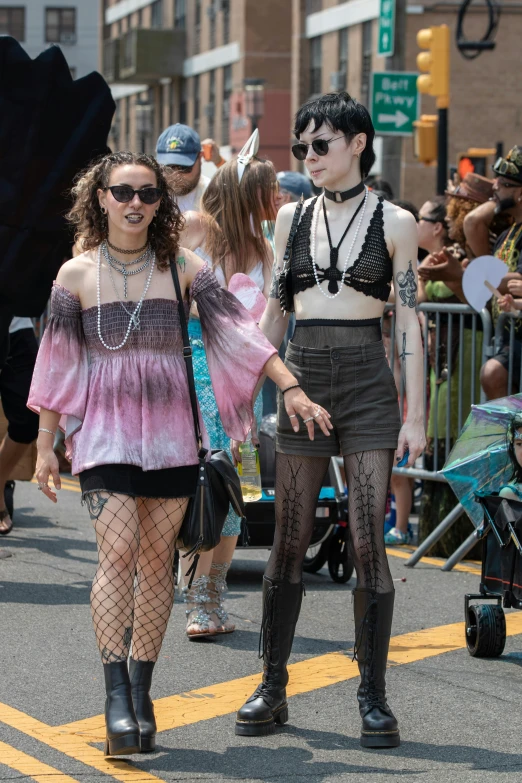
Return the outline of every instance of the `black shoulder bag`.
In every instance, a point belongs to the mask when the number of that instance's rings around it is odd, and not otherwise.
[[[278,290],[281,310],[284,314],[294,312],[294,304],[291,271],[291,263],[293,243],[298,226],[300,217],[304,202],[303,195],[296,208],[293,219],[285,251],[283,259],[283,267],[279,275],[278,284]]]
[[[185,311],[175,262],[171,263],[171,271],[177,297],[183,344],[183,354],[186,365],[189,394],[193,416],[196,441],[198,445],[198,475],[195,496],[190,499],[178,538],[180,548],[189,550],[182,557],[192,557],[193,561],[187,575],[190,589],[201,552],[209,551],[216,547],[219,542],[226,517],[231,503],[236,513],[244,520],[246,516],[238,475],[226,451],[219,450],[212,453],[210,461],[206,459],[209,450],[203,448],[198,411],[193,370],[192,355],[189,338]]]

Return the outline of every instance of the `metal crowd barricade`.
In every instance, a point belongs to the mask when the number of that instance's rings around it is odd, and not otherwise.
[[[501,312],[496,323],[492,356],[497,353],[507,344],[508,348],[508,381],[507,396],[522,390],[522,340],[517,339],[516,328],[516,321],[522,318],[519,311],[515,312]],[[515,361],[517,357],[520,362],[520,369],[518,373],[515,372]]]
[[[481,367],[488,358],[492,337],[492,325],[490,313],[484,309],[479,313],[467,305],[426,302],[417,307],[421,315],[424,350],[423,365],[423,382],[424,394],[423,409],[425,428],[428,424],[430,406],[435,406],[433,421],[433,469],[426,468],[426,454],[422,455],[421,467],[405,468],[394,467],[393,473],[410,478],[447,483],[444,475],[440,472],[444,461],[441,457],[441,440],[445,445],[444,454],[448,456],[452,443],[452,423],[455,417],[451,392],[457,384],[457,427],[459,434],[465,422],[464,404],[468,408],[468,402],[464,400],[466,375],[470,373],[470,403],[486,402],[485,394],[477,380]],[[428,345],[430,340],[435,340],[434,348],[431,352],[435,359],[435,377],[439,380],[443,371],[441,364],[444,332],[446,339],[447,366],[443,378],[446,382],[445,433],[439,437],[439,407],[440,383],[435,385],[434,397],[430,400],[430,369]],[[417,548],[406,562],[407,566],[413,567],[460,517],[465,512],[461,504],[457,503],[455,507]],[[445,563],[442,570],[451,570],[473,547],[478,539],[475,529]],[[393,372],[396,358],[395,312],[392,311],[389,358]],[[404,410],[405,382],[404,373],[401,373],[400,394],[401,419]],[[465,356],[465,330],[471,330],[471,357]],[[454,335],[458,335],[458,359],[453,367],[453,355]],[[477,335],[481,330],[483,335],[482,346],[479,350]],[[465,368],[467,357],[470,361],[470,367]],[[483,329],[478,328],[479,318]]]

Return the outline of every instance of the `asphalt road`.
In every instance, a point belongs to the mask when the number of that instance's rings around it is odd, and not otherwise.
[[[389,701],[400,721],[402,744],[398,749],[373,751],[360,748],[354,665],[345,653],[352,647],[354,638],[350,589],[355,585],[335,585],[326,570],[305,577],[307,591],[294,645],[292,679],[295,694],[290,699],[290,722],[273,737],[241,738],[234,736],[234,709],[242,703],[241,693],[252,684],[240,680],[260,672],[257,648],[261,612],[260,587],[267,552],[244,550],[237,554],[230,573],[229,607],[239,629],[234,634],[207,642],[192,643],[184,636],[184,607],[176,601],[152,689],[161,717],[157,753],[116,761],[104,761],[100,733],[103,719],[76,723],[103,713],[103,675],[91,625],[88,596],[96,562],[95,540],[89,519],[76,490],[62,489],[56,508],[39,495],[34,485],[17,485],[15,528],[0,544],[0,567],[0,781],[35,780],[50,783],[121,781],[322,781],[404,781],[478,783],[522,780],[522,758],[519,749],[522,726],[522,613],[510,612],[506,650],[500,659],[472,659],[464,647],[463,595],[478,590],[479,576],[471,570],[442,573],[436,563],[423,562],[410,571],[398,555],[390,559],[396,581],[395,650],[388,676]]]

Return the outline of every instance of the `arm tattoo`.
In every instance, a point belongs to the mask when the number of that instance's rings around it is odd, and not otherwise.
[[[177,263],[183,273],[185,273],[186,265],[185,257],[181,256],[177,258]]]
[[[276,261],[273,263],[272,274],[271,285],[269,293],[269,298],[275,299],[279,299],[279,278],[280,270],[279,266]]]
[[[407,355],[408,356],[413,356],[413,353],[411,353],[407,352],[407,337],[406,332],[402,332],[402,351],[399,355],[399,359],[400,358],[403,365],[403,367],[405,367],[405,363]]]
[[[398,272],[396,276],[400,299],[403,306],[407,306],[411,308],[415,308],[417,303],[417,286],[415,276],[413,269],[412,263],[410,260],[407,272]]]

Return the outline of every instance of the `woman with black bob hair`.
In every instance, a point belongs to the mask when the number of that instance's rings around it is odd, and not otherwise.
[[[416,312],[417,292],[417,230],[414,215],[370,192],[363,183],[374,162],[374,129],[367,109],[343,91],[308,100],[297,112],[294,131],[298,141],[292,148],[294,156],[304,163],[314,185],[324,192],[302,204],[286,204],[278,213],[275,232],[276,254],[270,298],[259,327],[275,347],[279,347],[287,328],[289,310],[295,310],[296,328],[287,350],[285,363],[300,385],[279,392],[276,446],[276,534],[263,583],[264,601],[262,626],[263,682],[237,714],[236,733],[249,736],[271,733],[289,718],[286,698],[287,666],[302,599],[302,567],[313,529],[318,496],[332,458],[342,454],[348,486],[349,525],[357,578],[354,594],[355,652],[361,675],[358,698],[362,724],[361,745],[368,747],[393,747],[400,744],[398,724],[385,698],[385,674],[393,614],[394,588],[384,547],[384,523],[387,495],[394,457],[411,467],[425,446],[422,397],[422,343]],[[396,388],[382,342],[381,320],[393,281],[397,303],[397,338],[409,403],[407,417],[401,427]],[[321,429],[325,413],[317,409],[304,427],[283,406],[302,390],[330,414],[333,428],[326,436]],[[282,263],[292,225],[296,229],[292,240],[290,265]],[[287,285],[279,287],[279,278],[288,268]]]

